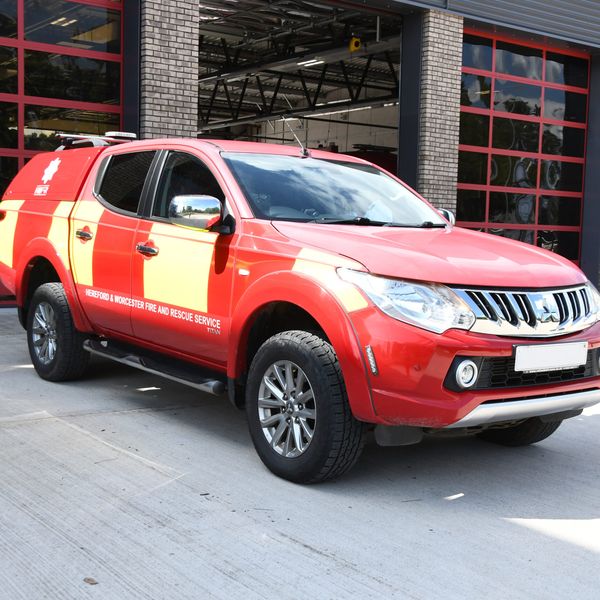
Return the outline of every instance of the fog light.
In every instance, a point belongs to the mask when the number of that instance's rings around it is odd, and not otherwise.
[[[478,375],[478,367],[472,360],[465,360],[458,364],[456,371],[456,381],[459,387],[466,389],[472,387],[476,382]]]

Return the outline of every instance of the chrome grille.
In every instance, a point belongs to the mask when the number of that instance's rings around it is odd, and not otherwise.
[[[456,294],[466,303],[476,316],[476,322],[470,331],[506,336],[527,337],[548,337],[562,335],[581,330],[595,323],[597,317],[586,285],[565,289],[537,291],[516,291],[469,289],[452,289]]]

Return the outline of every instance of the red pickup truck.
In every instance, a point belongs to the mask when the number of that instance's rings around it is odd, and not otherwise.
[[[424,434],[465,433],[505,445],[531,444],[547,437],[567,418],[600,401],[600,295],[577,267],[559,256],[528,245],[458,228],[394,176],[363,160],[342,155],[267,144],[181,139],[124,142],[114,138],[87,140],[93,146],[77,148],[35,155],[14,179],[0,204],[0,280],[16,298],[20,322],[26,328],[31,361],[42,379],[61,381],[83,376],[91,352],[173,379],[214,394],[227,394],[235,405],[246,409],[251,437],[261,460],[277,475],[298,482],[316,482],[340,475],[357,461],[369,429],[381,445],[407,444],[419,441]]]

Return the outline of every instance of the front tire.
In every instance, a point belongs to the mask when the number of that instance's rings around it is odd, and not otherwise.
[[[286,331],[273,336],[262,345],[253,359],[249,372],[246,391],[246,409],[250,433],[256,450],[264,464],[276,475],[296,483],[315,483],[340,476],[352,467],[360,455],[364,446],[366,426],[354,418],[351,412],[338,360],[331,345],[316,335],[303,331]]]
[[[510,427],[494,429],[488,429],[478,434],[478,437],[486,441],[506,446],[515,447],[533,444],[541,441],[545,439],[555,432],[561,424],[562,420],[554,421],[543,421],[539,418],[535,417],[526,420],[518,425]]]
[[[56,382],[76,379],[82,376],[89,362],[89,353],[83,349],[84,336],[75,328],[63,286],[59,283],[46,283],[37,288],[33,295],[28,311],[27,322],[27,336],[29,351],[32,363],[39,376],[43,379]]]

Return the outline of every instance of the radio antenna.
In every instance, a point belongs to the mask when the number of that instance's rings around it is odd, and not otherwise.
[[[301,151],[301,156],[304,157],[309,157],[310,153],[308,149],[304,146],[294,130],[289,123],[287,118],[283,115],[283,120],[286,125],[287,126],[294,137],[296,141],[300,147]]]

